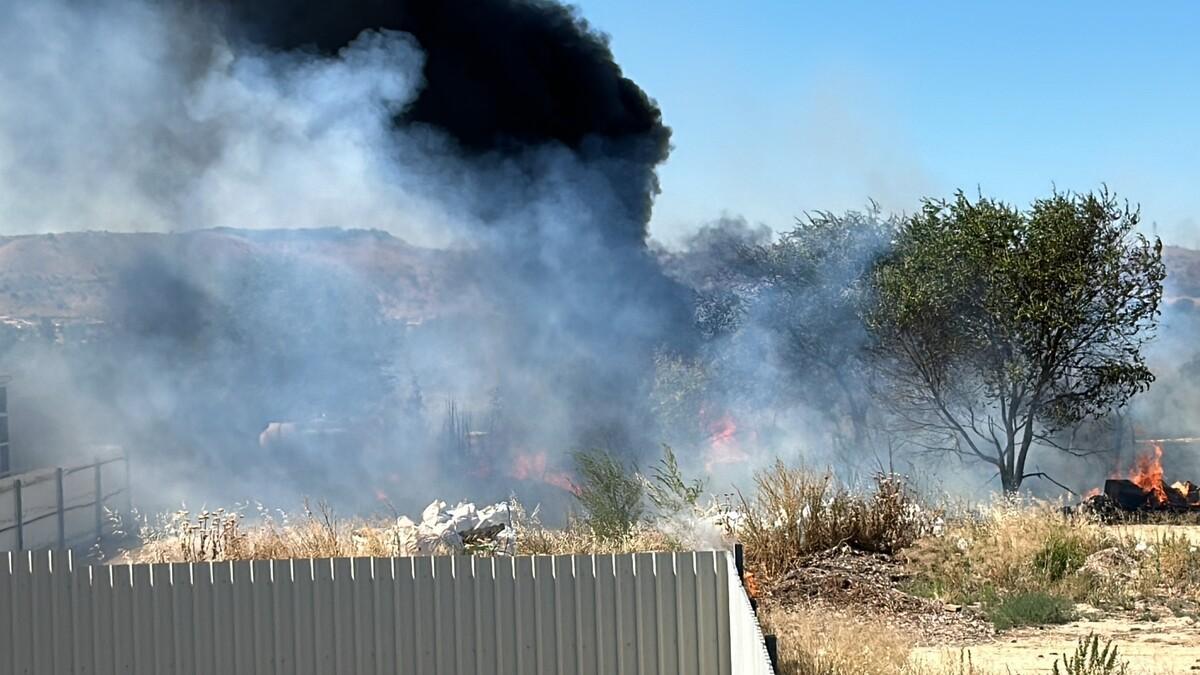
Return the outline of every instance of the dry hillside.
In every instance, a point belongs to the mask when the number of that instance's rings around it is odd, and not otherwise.
[[[458,262],[457,254],[414,247],[386,233],[374,231],[314,230],[266,231],[218,229],[171,234],[90,232],[0,237],[0,315],[20,320],[57,319],[70,323],[104,321],[129,284],[177,279],[215,281],[228,276],[223,272],[258,267],[269,269],[283,265],[300,265],[348,272],[374,291],[388,319],[413,320],[443,313],[463,293],[450,287],[449,272]],[[145,278],[148,272],[162,279]]]

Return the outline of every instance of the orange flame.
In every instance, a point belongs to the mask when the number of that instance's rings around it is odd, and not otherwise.
[[[519,480],[538,480],[575,494],[579,494],[577,486],[570,480],[570,476],[566,472],[548,470],[546,454],[543,450],[535,453],[518,453],[515,457],[510,472],[510,476]]]
[[[750,457],[741,449],[737,438],[738,428],[735,420],[730,414],[726,413],[719,418],[710,428],[710,442],[705,461],[705,470],[710,474],[717,465],[734,464],[746,461]]]
[[[752,599],[758,599],[762,593],[756,578],[752,572],[747,571],[744,575],[743,580],[744,587],[748,596]]]
[[[1136,458],[1134,468],[1130,473],[1129,480],[1137,485],[1147,494],[1149,502],[1154,506],[1162,507],[1167,505],[1200,507],[1200,487],[1188,481],[1178,481],[1169,485],[1165,482],[1162,462],[1163,450],[1161,445],[1154,444],[1152,452],[1143,453]]]
[[[1153,454],[1145,453],[1136,458],[1135,465],[1130,476],[1130,480],[1150,494],[1150,498],[1158,505],[1167,504],[1168,498],[1163,477],[1163,470],[1161,461],[1163,452],[1161,446],[1155,444]]]

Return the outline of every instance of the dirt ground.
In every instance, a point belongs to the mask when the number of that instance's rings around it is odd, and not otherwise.
[[[1007,631],[992,642],[962,647],[969,651],[973,663],[1002,673],[1007,671],[1023,675],[1050,672],[1056,657],[1073,652],[1079,639],[1094,631],[1103,640],[1112,639],[1118,646],[1121,659],[1130,662],[1132,672],[1158,675],[1200,673],[1200,624],[1190,617],[1169,617],[1153,621],[1112,618],[1078,621],[1063,625]],[[913,659],[929,664],[954,664],[960,659],[960,648],[925,647],[914,650]]]
[[[1186,525],[1138,524],[1133,525],[1114,525],[1113,529],[1117,530],[1119,535],[1134,536],[1139,540],[1151,544],[1165,536],[1186,537],[1193,545],[1200,546],[1200,525]]]

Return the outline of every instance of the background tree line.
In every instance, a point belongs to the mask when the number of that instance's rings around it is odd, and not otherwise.
[[[837,453],[882,457],[901,450],[985,465],[1006,491],[1018,491],[1027,478],[1059,479],[1039,467],[1038,458],[1049,452],[1077,458],[1110,450],[1112,435],[1095,431],[1120,422],[1131,400],[1155,380],[1144,355],[1157,326],[1165,276],[1161,242],[1138,233],[1139,212],[1106,190],[1082,194],[1054,192],[1022,209],[985,196],[926,199],[912,216],[889,216],[873,206],[861,212],[811,214],[777,237],[741,225],[711,228],[694,239],[689,255],[668,262],[697,293],[696,318],[707,345],[691,360],[669,354],[660,360],[655,404],[678,419],[719,395],[759,410],[801,405],[820,418]]]

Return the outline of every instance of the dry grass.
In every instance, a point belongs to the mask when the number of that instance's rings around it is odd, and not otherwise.
[[[566,555],[677,551],[682,549],[680,541],[659,529],[644,523],[635,524],[622,536],[600,535],[583,522],[572,518],[566,528],[553,528],[543,525],[536,510],[529,513],[517,502],[513,509],[515,527],[517,532],[517,553],[528,555]]]
[[[791,608],[770,610],[763,618],[764,629],[776,634],[779,640],[780,675],[992,675],[993,671],[974,665],[965,650],[958,659],[947,659],[937,664],[929,664],[912,658],[913,643],[909,637],[887,623],[871,617],[849,613],[832,611],[828,608]]]
[[[903,556],[918,578],[913,589],[924,595],[959,604],[980,603],[998,605],[1012,597],[1038,593],[1102,607],[1127,608],[1169,600],[1200,601],[1200,549],[1186,536],[1171,534],[1168,528],[1151,542],[1083,515],[1065,516],[1055,504],[998,502],[977,515],[952,518],[941,535],[920,538]],[[1088,564],[1089,557],[1113,561],[1102,565]]]
[[[742,520],[738,527],[738,537],[745,547],[748,565],[766,579],[776,578],[787,571],[800,556],[845,545],[864,551],[893,553],[910,545],[930,529],[932,514],[920,508],[900,479],[887,476],[878,477],[874,491],[859,493],[839,485],[830,473],[816,474],[801,468],[788,467],[779,461],[773,469],[759,472],[755,478],[756,491],[752,499],[742,498]]]
[[[777,635],[779,641],[780,675],[880,675],[898,673],[907,663],[912,646],[905,638],[886,624],[848,615],[834,615],[825,609],[815,611],[798,608],[785,610],[777,609],[767,612],[763,619],[764,629]],[[871,640],[864,640],[863,635],[871,635]]]
[[[134,563],[185,562],[304,558],[320,558],[394,555],[396,543],[389,539],[386,526],[357,519],[339,519],[324,504],[313,508],[306,504],[300,513],[271,512],[259,505],[250,519],[244,512],[221,509],[193,514],[187,511],[179,511],[151,522],[142,522],[139,527],[140,546],[119,556],[117,561]]]
[[[1051,504],[1012,504],[998,502],[979,514],[951,519],[942,536],[921,538],[906,554],[910,565],[928,585],[925,590],[935,597],[952,602],[968,603],[1008,592],[1043,591],[1063,580],[1082,565],[1088,555],[1119,544],[1117,539],[1099,523],[1081,516],[1065,517]]]
[[[399,542],[395,541],[391,522],[338,518],[322,504],[313,509],[307,503],[297,515],[258,507],[248,516],[242,511],[215,510],[193,514],[187,511],[179,511],[139,525],[140,546],[117,557],[118,562],[145,563],[372,556],[381,557],[397,555]],[[513,526],[517,530],[518,553],[533,555],[599,554],[681,550],[680,540],[648,524],[638,524],[623,537],[601,536],[574,519],[564,529],[551,528],[542,524],[536,511],[529,513],[518,502],[512,502]],[[488,551],[471,551],[479,555]]]
[[[1060,673],[1080,672],[1084,675],[1167,675],[1195,671],[1146,664],[1136,658],[1128,660],[1121,644],[1110,668],[1094,665],[1089,669],[1067,671],[1062,661],[1071,657],[1070,649],[1064,650],[1066,643],[1047,645],[1050,652],[1057,652],[1054,658],[1036,659],[1036,665],[1025,662],[1016,665],[996,656],[990,648],[949,648],[939,651],[915,650],[908,635],[888,623],[867,615],[832,610],[826,607],[795,607],[771,610],[762,617],[764,629],[776,634],[779,640],[780,675],[1019,675],[1023,673],[1048,672],[1057,662]],[[1081,636],[1078,645],[1090,642],[1089,636]],[[1119,666],[1127,662],[1127,671]],[[1108,640],[1098,639],[1102,646]]]

